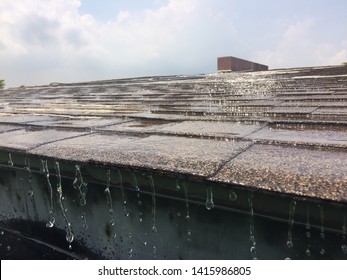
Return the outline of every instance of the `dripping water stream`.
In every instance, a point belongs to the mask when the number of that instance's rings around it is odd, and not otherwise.
[[[250,245],[250,251],[253,257],[253,259],[256,259],[256,252],[257,254],[256,247],[256,243],[254,225],[254,217],[253,198],[253,194],[252,191],[249,195],[248,199],[250,219],[250,239],[249,237]]]
[[[123,183],[123,178],[121,173],[119,169],[117,167],[117,171],[120,181],[120,185],[122,194],[123,202],[123,208],[124,214],[127,218],[129,216],[129,212],[127,210],[126,204],[127,204]]]
[[[321,240],[324,241],[325,237],[324,220],[324,209],[322,205],[319,206],[320,210],[320,218],[321,222],[320,235]],[[320,253],[321,255],[325,255],[325,253],[326,253],[324,248],[321,248]]]
[[[156,195],[154,181],[152,175],[150,175],[148,176],[152,192],[152,231],[153,233],[157,233],[158,230],[156,224]],[[155,243],[155,238],[153,238],[154,244],[152,248],[152,250],[153,258],[156,259],[157,252],[156,241]]]
[[[293,232],[294,216],[296,204],[296,201],[294,200],[293,199],[290,203],[289,215],[288,226],[288,236],[287,243],[286,243],[288,248],[292,248],[294,244],[293,243]]]
[[[341,248],[343,255],[347,255],[347,251],[346,236],[347,231],[346,226],[346,215],[344,212],[343,216],[342,231],[342,243]]]
[[[71,243],[72,243],[74,239],[74,235],[73,235],[71,223],[69,221],[66,214],[66,210],[63,205],[63,191],[62,186],[60,169],[59,162],[57,161],[55,161],[55,165],[57,178],[57,186],[58,204],[59,206],[65,222],[66,224],[66,239],[70,245],[69,246],[70,250],[71,248]]]
[[[309,243],[311,235],[310,228],[311,228],[310,221],[310,209],[308,204],[306,207],[306,233],[305,233],[307,240],[307,248],[305,252],[307,256],[311,256],[310,243],[310,241]]]
[[[138,215],[138,219],[140,223],[141,222],[143,221],[143,214],[141,209],[142,205],[141,195],[140,192],[141,192],[140,188],[138,184],[137,178],[135,172],[132,172],[133,179],[134,181],[135,187],[137,198]]]
[[[106,177],[106,187],[104,191],[107,200],[108,208],[108,212],[110,216],[110,222],[111,226],[114,226],[115,224],[113,208],[112,203],[112,199],[110,190],[111,174],[110,170],[107,170]]]
[[[210,210],[214,208],[213,193],[211,185],[210,187],[209,185],[206,189],[207,196],[205,205],[207,210]]]
[[[49,195],[49,220],[46,224],[46,227],[50,227],[49,228],[53,227],[55,222],[55,218],[53,214],[53,191],[52,186],[50,180],[50,176],[48,166],[47,159],[45,160],[41,160],[42,168],[43,172],[44,172],[48,189]]]

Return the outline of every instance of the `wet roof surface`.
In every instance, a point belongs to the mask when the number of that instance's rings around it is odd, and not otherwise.
[[[4,150],[14,150],[45,157],[86,162],[94,162],[110,165],[118,165],[198,176],[209,180],[284,193],[343,202],[347,202],[347,66],[298,68],[243,73],[239,72],[208,75],[188,76],[148,77],[73,84],[54,84],[43,86],[0,90],[0,148]]]

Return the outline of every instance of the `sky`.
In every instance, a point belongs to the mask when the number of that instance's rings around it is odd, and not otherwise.
[[[306,66],[337,65],[347,60],[347,0],[341,0],[165,0],[0,0],[0,79],[4,79],[7,87],[49,84],[53,82],[74,82],[154,75],[184,75],[216,72],[217,56],[234,56],[268,65],[270,69]]]

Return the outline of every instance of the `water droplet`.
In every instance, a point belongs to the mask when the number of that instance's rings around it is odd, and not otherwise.
[[[53,217],[46,223],[46,227],[51,228],[53,227],[55,222],[55,218]]]
[[[9,247],[8,245],[6,248],[7,251],[10,251],[11,249],[10,245]]]
[[[251,235],[249,241],[250,239],[250,243],[253,245],[255,245],[256,244],[255,239],[256,238],[252,235]]]
[[[286,256],[285,260],[291,260],[291,258],[287,257]]]
[[[235,192],[231,190],[229,190],[229,200],[232,201],[236,201],[237,200],[237,196]]]
[[[133,249],[131,248],[130,247],[128,254],[130,259],[131,257],[132,259],[133,254],[132,256]]]
[[[252,254],[256,254],[256,247],[252,246],[250,249],[250,251]]]
[[[29,190],[28,192],[28,196],[31,197],[35,194],[34,193],[33,190]]]
[[[347,245],[345,244],[344,243],[341,247],[342,253],[345,255],[347,255]]]
[[[152,232],[157,233],[158,231],[156,227],[157,226],[153,226],[152,228]]]
[[[311,235],[310,232],[306,232],[306,237],[309,238],[310,238]]]
[[[322,232],[320,234],[321,239],[325,239],[325,234],[326,233]]]
[[[176,181],[176,189],[178,192],[181,188],[179,184],[179,182],[177,178]]]
[[[1,231],[0,234],[3,235],[4,235],[4,231]]]
[[[72,248],[72,245],[70,243],[68,247],[71,251]]]
[[[287,243],[286,243],[288,248],[292,248],[293,246],[293,242],[290,240],[288,240]]]
[[[306,252],[305,252],[307,256],[311,256],[311,252],[310,249],[307,249]]]
[[[144,240],[143,245],[146,246],[147,244],[146,240],[145,242]]]
[[[128,235],[131,240],[132,237],[132,233],[129,233]]]
[[[324,249],[321,249],[320,253],[321,255],[325,255],[325,253],[326,253]]]

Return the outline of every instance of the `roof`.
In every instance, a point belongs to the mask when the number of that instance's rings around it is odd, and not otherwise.
[[[54,83],[44,86],[8,89],[0,91],[0,150],[16,151],[31,155],[76,161],[84,163],[97,163],[147,169],[165,173],[186,175],[210,181],[314,198],[330,200],[345,203],[347,199],[347,66],[330,66],[326,67],[296,68],[244,73],[222,73],[207,75],[184,76],[146,77],[70,84]]]

